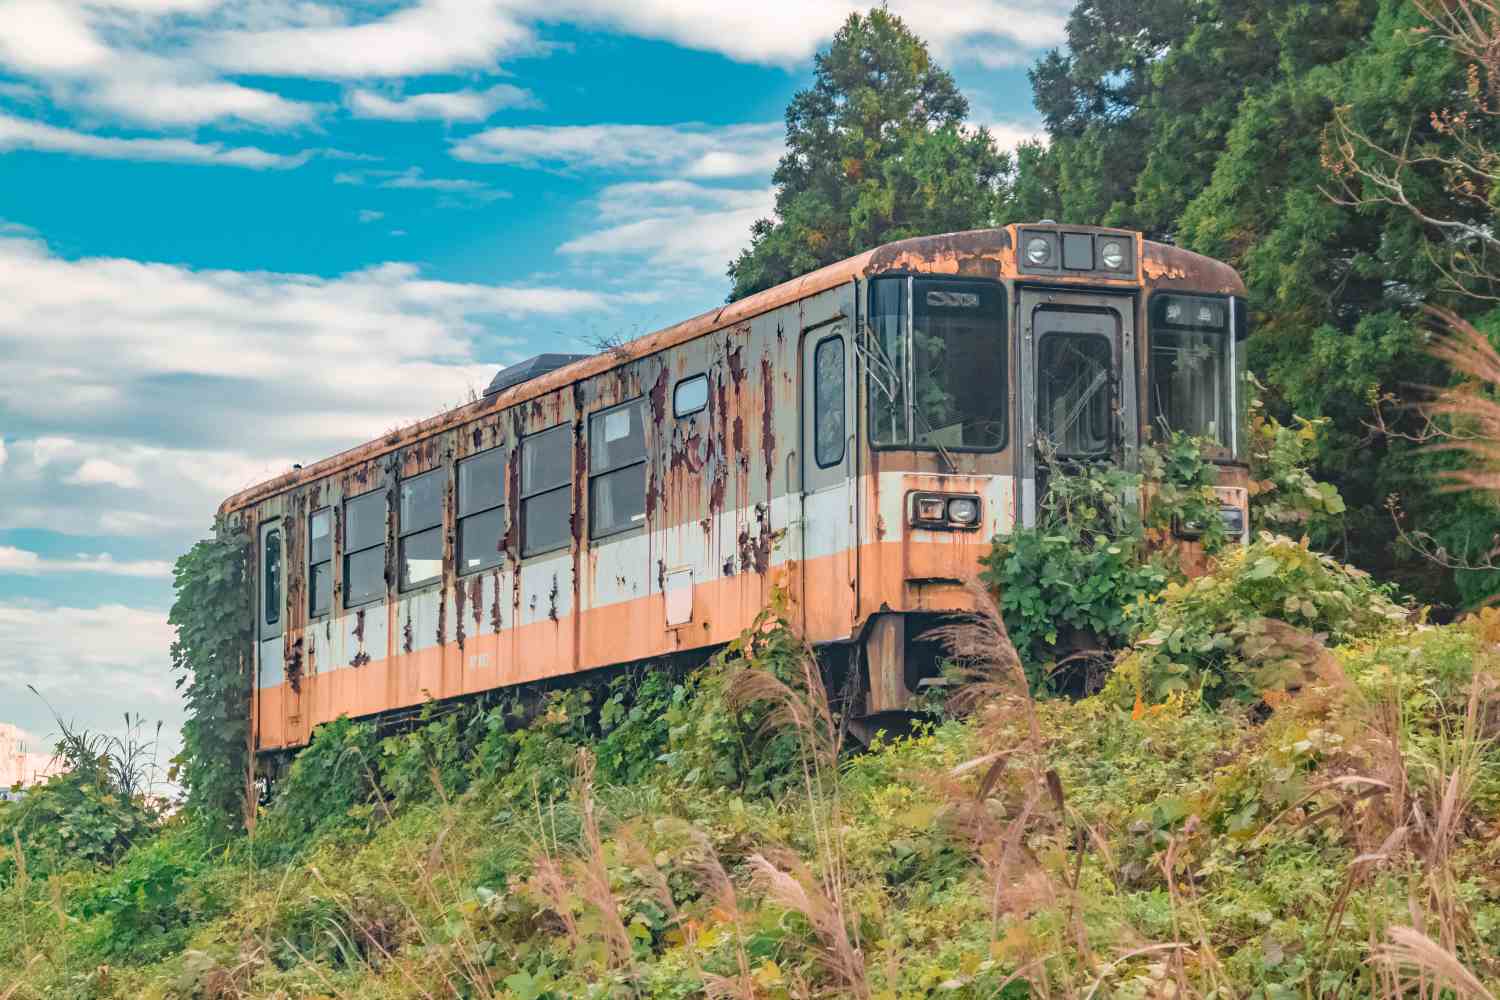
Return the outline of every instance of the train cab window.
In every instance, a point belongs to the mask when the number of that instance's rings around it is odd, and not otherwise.
[[[818,343],[814,350],[814,400],[815,458],[820,468],[829,468],[843,462],[846,433],[846,403],[844,342],[841,335],[827,337]]]
[[[308,572],[309,616],[314,617],[325,615],[331,610],[333,581],[332,576],[332,511],[330,507],[309,514],[308,527]]]
[[[439,579],[442,573],[443,545],[443,496],[447,470],[437,469],[402,481],[400,485],[399,547],[400,563],[400,590],[409,590]]]
[[[521,488],[520,509],[523,558],[563,548],[568,545],[570,534],[572,467],[571,426],[561,425],[523,439],[521,443]]]
[[[589,422],[589,484],[590,536],[596,539],[645,524],[646,474],[646,451],[644,429],[643,399],[638,399],[591,415]]]
[[[498,447],[458,462],[458,570],[460,574],[480,571],[500,564],[505,526],[505,510],[503,502],[504,451]]]
[[[1049,333],[1042,336],[1038,351],[1037,402],[1037,429],[1039,436],[1047,438],[1059,456],[1086,457],[1108,454],[1111,445],[1113,348],[1106,336],[1076,333]]]
[[[979,451],[998,451],[1006,442],[1008,407],[1008,343],[1003,286],[989,281],[915,278],[885,278],[872,282],[870,317],[872,333],[869,364],[872,433],[876,445]]]
[[[281,612],[282,548],[281,532],[278,527],[265,531],[263,543],[263,580],[264,586],[262,603],[263,607],[263,634],[276,634],[275,626],[279,625]]]
[[[1150,339],[1150,409],[1153,424],[1159,429],[1209,438],[1227,449],[1234,447],[1234,367],[1231,355],[1228,301],[1219,299],[1176,295],[1157,295],[1152,299]]]
[[[346,501],[344,508],[344,607],[353,607],[379,599],[386,594],[385,569],[386,525],[387,504],[385,491],[376,491]]]
[[[699,374],[679,381],[674,388],[673,399],[674,417],[681,418],[703,410],[707,405],[709,390],[707,375]]]

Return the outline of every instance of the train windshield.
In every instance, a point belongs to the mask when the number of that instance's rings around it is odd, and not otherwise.
[[[1215,441],[1231,456],[1240,449],[1236,425],[1240,413],[1236,400],[1236,360],[1228,300],[1184,295],[1154,295],[1151,310],[1149,395],[1151,419],[1155,433],[1182,432]]]
[[[872,437],[875,445],[981,451],[999,450],[1005,444],[1008,406],[1007,349],[1003,286],[983,281],[899,277],[880,279],[871,282],[869,340],[867,345]]]

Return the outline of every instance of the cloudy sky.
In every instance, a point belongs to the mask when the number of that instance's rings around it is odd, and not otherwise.
[[[810,81],[811,57],[856,5],[836,0],[630,0],[0,0],[0,716],[42,739],[55,729],[32,684],[69,719],[114,730],[127,709],[175,729],[182,719],[168,661],[171,561],[207,529],[219,500],[233,491],[462,400],[503,365],[542,350],[581,351],[598,338],[647,332],[723,301],[726,264],[771,205],[770,176],[783,145],[782,111],[793,92]],[[981,121],[1007,145],[1037,129],[1024,67],[1062,39],[1067,0],[891,0],[959,79]]]

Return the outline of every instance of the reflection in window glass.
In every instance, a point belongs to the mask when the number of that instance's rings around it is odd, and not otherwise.
[[[815,456],[819,468],[827,468],[842,462],[845,445],[845,372],[844,343],[841,336],[831,336],[818,343],[814,353],[815,382],[814,389]]]
[[[1002,291],[999,285],[920,280],[913,284],[913,407],[916,417],[912,435],[915,445],[992,450],[1000,448],[1005,441],[1008,399],[1006,362],[1007,352]]]
[[[871,289],[869,357],[866,366],[869,382],[872,439],[876,444],[899,445],[909,443],[906,401],[905,278],[888,278],[872,282]]]
[[[282,547],[280,529],[272,529],[266,533],[264,545],[263,577],[264,583],[263,602],[265,625],[275,625],[279,623],[281,604]]]
[[[331,562],[333,554],[332,535],[332,509],[323,509],[309,515],[308,574],[309,615],[315,617],[327,614],[331,608],[332,596],[332,582]]]
[[[463,460],[458,465],[458,493],[459,509],[457,562],[459,573],[472,572],[499,565],[505,527],[503,495],[504,452],[497,448]]]
[[[459,568],[461,573],[472,572],[499,565],[502,557],[501,551],[505,527],[504,507],[500,506],[461,519],[459,531]]]
[[[1227,446],[1230,415],[1229,411],[1225,335],[1216,333],[1191,333],[1157,330],[1152,333],[1151,362],[1151,400],[1153,417],[1158,426],[1165,424],[1166,429],[1209,438]]]
[[[709,389],[707,376],[701,374],[679,381],[674,389],[673,402],[674,416],[680,418],[697,412],[705,408],[708,398]]]
[[[1037,428],[1039,435],[1050,440],[1059,456],[1088,456],[1106,453],[1110,449],[1112,352],[1109,340],[1095,335],[1050,334],[1042,338],[1038,355]]]
[[[441,526],[402,536],[400,545],[401,561],[401,589],[410,589],[440,578],[442,571],[443,543]]]
[[[383,544],[377,547],[345,555],[345,605],[352,607],[384,597],[386,589],[384,576],[385,566],[385,549]]]
[[[386,494],[381,490],[346,501],[344,511],[344,606],[352,607],[384,597],[386,591],[385,570],[386,512]]]
[[[445,480],[444,470],[439,469],[401,481],[400,489],[400,528],[403,535],[440,525],[443,519],[442,505]]]
[[[641,525],[645,522],[646,452],[644,433],[644,400],[637,399],[617,407],[591,415],[589,422],[590,470],[590,515],[591,537],[598,537]]]
[[[442,572],[442,552],[443,493],[446,482],[446,470],[438,469],[402,481],[400,485],[399,555],[400,559],[400,590],[406,590],[440,579]]]
[[[522,557],[529,556],[565,547],[570,537],[572,428],[566,424],[523,439],[521,446],[521,515]]]

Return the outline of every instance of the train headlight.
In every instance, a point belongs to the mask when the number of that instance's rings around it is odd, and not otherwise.
[[[970,526],[978,523],[980,510],[979,503],[976,499],[964,497],[949,500],[947,506],[947,516],[949,521],[958,526]]]
[[[1026,245],[1026,257],[1029,263],[1035,266],[1043,266],[1049,264],[1052,250],[1050,241],[1042,237],[1034,237]]]
[[[946,506],[942,498],[938,496],[918,496],[915,500],[913,511],[914,521],[919,524],[940,525],[946,522]]]
[[[1104,243],[1100,249],[1100,258],[1105,268],[1112,270],[1118,270],[1123,266],[1125,258],[1123,246],[1117,241],[1109,241]]]

